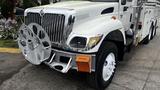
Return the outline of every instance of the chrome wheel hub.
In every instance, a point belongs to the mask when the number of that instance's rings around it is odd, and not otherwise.
[[[115,69],[116,64],[115,57],[114,53],[110,53],[110,55],[109,53],[105,60],[103,67],[103,72],[102,73],[103,79],[104,81],[108,81],[113,74]]]

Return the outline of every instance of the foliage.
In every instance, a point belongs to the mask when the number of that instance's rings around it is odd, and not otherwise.
[[[0,39],[11,39],[16,40],[17,38],[17,36],[18,32],[17,32],[21,25],[23,21],[23,16],[17,16],[16,18],[16,22],[15,20],[13,24],[13,21],[8,21],[7,19],[7,22],[5,18],[1,18],[0,21]]]
[[[23,8],[27,8],[37,6],[40,4],[35,0],[23,0]]]
[[[3,0],[0,0],[0,7],[1,7]]]

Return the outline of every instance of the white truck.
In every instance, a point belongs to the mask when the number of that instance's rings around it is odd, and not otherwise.
[[[19,34],[18,43],[21,50],[26,59],[31,63],[35,65],[39,65],[43,63],[58,71],[63,73],[67,73],[70,69],[74,69],[80,72],[84,72],[89,73],[88,78],[89,83],[93,86],[99,90],[103,89],[110,84],[115,72],[117,62],[122,60],[125,52],[129,50],[133,46],[135,46],[142,42],[147,44],[156,34],[157,24],[159,16],[160,8],[160,0],[89,0],[84,0],[82,1],[64,1],[53,4],[26,9],[24,15],[25,19],[25,23],[20,27]]]

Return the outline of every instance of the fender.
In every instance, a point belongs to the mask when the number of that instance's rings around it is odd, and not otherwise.
[[[124,45],[126,45],[126,39],[121,30],[117,29],[118,30],[115,30],[109,33],[104,39],[104,41],[109,41],[120,42]]]
[[[105,39],[106,37],[110,37],[108,38],[120,41],[123,41],[124,45],[126,44],[125,34],[123,26],[121,22],[117,19],[115,20],[111,18],[114,15],[107,15],[107,18],[106,15],[104,15],[97,17],[98,18],[91,20],[86,21],[88,22],[79,23],[79,26],[78,24],[74,26],[72,33],[69,36],[67,42],[68,45],[70,41],[70,40],[76,36],[82,37],[86,37],[88,40],[91,36],[92,37],[99,35],[103,35],[103,37],[99,43],[92,49],[87,51],[84,51],[84,53],[89,53],[98,52],[99,49],[102,43]]]

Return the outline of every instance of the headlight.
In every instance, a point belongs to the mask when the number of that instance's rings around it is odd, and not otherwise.
[[[70,42],[70,47],[77,49],[82,49],[86,47],[87,38],[83,37],[74,37]]]
[[[79,50],[86,51],[93,48],[99,43],[102,38],[102,35],[98,36],[92,37],[90,37],[88,41],[88,44],[87,42],[87,38],[83,37],[75,37],[71,40],[69,44],[72,49],[75,50]]]
[[[99,43],[102,38],[102,34],[101,36],[97,36],[93,37],[90,38],[88,44],[87,45],[87,49],[90,49],[94,47]]]

